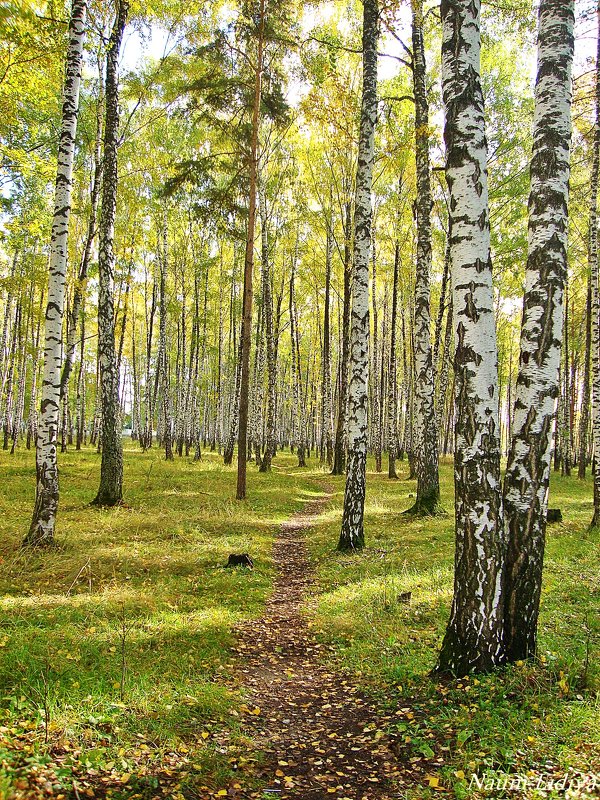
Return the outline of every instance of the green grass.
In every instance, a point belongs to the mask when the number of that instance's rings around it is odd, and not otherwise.
[[[367,549],[358,555],[344,555],[334,552],[344,482],[336,479],[336,498],[311,540],[313,558],[318,568],[319,583],[310,620],[321,637],[335,646],[335,663],[355,674],[365,689],[379,696],[384,707],[393,715],[398,708],[411,706],[412,716],[401,714],[389,730],[401,739],[403,756],[414,765],[416,787],[411,797],[433,797],[439,790],[428,789],[428,776],[434,776],[456,797],[468,797],[471,773],[545,771],[547,761],[559,772],[569,769],[600,772],[600,535],[587,529],[591,515],[592,482],[552,475],[550,506],[562,508],[565,523],[549,526],[540,622],[538,663],[515,665],[496,675],[441,683],[429,678],[446,625],[452,595],[454,516],[417,519],[401,515],[414,501],[415,484],[406,480],[392,481],[374,472],[370,461],[365,518]],[[453,510],[453,467],[448,461],[441,466],[442,500],[446,509]],[[410,605],[399,601],[400,593],[413,592]]]
[[[333,645],[332,666],[346,670],[381,703],[414,778],[413,799],[440,793],[427,785],[432,775],[455,798],[469,797],[470,773],[539,770],[549,761],[559,770],[600,771],[600,707],[599,534],[586,531],[591,514],[591,483],[552,475],[551,506],[561,506],[565,522],[549,528],[540,627],[540,658],[537,663],[517,665],[495,675],[441,683],[428,677],[443,635],[452,595],[453,516],[419,519],[401,515],[414,502],[415,483],[369,472],[365,551],[357,555],[336,553],[344,479],[325,476],[314,463],[299,471],[291,454],[279,454],[272,474],[262,475],[249,466],[249,500],[235,502],[235,468],[224,468],[218,455],[207,453],[200,464],[184,458],[168,464],[157,450],[144,454],[131,444],[125,450],[125,507],[104,511],[88,506],[98,485],[100,458],[90,449],[61,456],[61,505],[56,548],[43,552],[19,550],[33,509],[34,453],[0,454],[3,489],[0,502],[0,800],[14,797],[27,773],[55,781],[54,795],[67,794],[74,774],[110,775],[113,798],[150,797],[168,780],[172,798],[197,796],[204,784],[216,791],[261,754],[250,754],[238,708],[243,700],[231,681],[235,660],[230,650],[233,626],[260,614],[272,585],[271,543],[278,525],[328,484],[335,490],[331,503],[308,537],[318,577],[308,611],[310,624],[320,637]],[[222,569],[230,552],[250,552],[255,560],[255,571]],[[452,510],[452,467],[448,461],[441,470],[443,505]],[[49,716],[49,744],[45,744],[44,706]],[[399,602],[400,593],[412,591],[411,604]]]
[[[44,761],[44,708],[49,716],[49,738],[54,750],[62,746],[86,767],[113,768],[127,776],[141,761],[160,763],[168,752],[193,753],[196,773],[216,787],[230,775],[229,760],[211,734],[226,727],[235,742],[241,736],[235,710],[241,699],[230,689],[232,626],[260,614],[272,583],[271,541],[279,523],[301,507],[318,486],[308,471],[293,470],[295,458],[282,455],[271,475],[261,475],[249,466],[249,499],[242,503],[235,500],[235,469],[223,467],[219,455],[207,453],[200,464],[184,458],[168,464],[157,449],[144,454],[130,444],[125,450],[125,507],[103,511],[89,506],[99,479],[100,456],[90,449],[61,456],[61,501],[56,548],[40,552],[18,549],[30,521],[34,491],[34,457],[32,453],[0,454],[0,472],[5,488],[0,503],[0,762],[8,776],[28,771],[29,759]],[[256,569],[223,569],[230,552],[251,552]],[[0,798],[12,796],[3,786],[0,769]]]

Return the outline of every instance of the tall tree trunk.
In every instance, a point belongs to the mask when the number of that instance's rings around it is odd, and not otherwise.
[[[17,265],[19,258],[19,251],[15,250],[13,257],[9,283],[4,308],[4,316],[2,334],[0,341],[0,374],[1,378],[0,385],[0,417],[2,417],[2,402],[4,397],[8,372],[8,357],[10,348],[9,344],[10,326],[10,319],[12,308],[12,303],[14,292],[14,281]]]
[[[333,246],[333,219],[331,211],[327,223],[325,264],[325,289],[323,327],[322,372],[321,382],[322,386],[320,463],[331,467],[333,462],[332,409],[331,362],[331,342],[330,319],[331,301],[330,297],[331,291],[331,281]]]
[[[446,173],[450,197],[452,281],[456,340],[455,369],[456,396],[455,453],[456,533],[454,593],[450,618],[436,668],[438,672],[459,675],[494,668],[504,661],[502,599],[503,540],[501,518],[500,461],[497,354],[490,249],[487,173],[487,151],[480,72],[480,0],[442,0],[442,80],[445,109]]]
[[[568,280],[565,272],[564,287],[564,296],[565,294],[564,307],[561,296],[561,327],[564,334],[563,378],[562,411],[560,419],[561,457],[561,474],[570,478],[571,470],[571,454],[569,428],[569,415],[571,388],[571,374],[569,344],[569,333],[568,318],[569,314],[568,289]],[[564,318],[564,326],[562,323]]]
[[[372,216],[371,194],[375,144],[375,131],[377,112],[377,78],[378,0],[364,0],[363,13],[363,73],[362,98],[354,223],[353,281],[348,428],[348,463],[341,530],[338,545],[338,550],[355,550],[364,547],[364,504],[365,500],[368,423],[369,319],[369,270]]]
[[[266,202],[266,194],[263,188],[260,198],[262,257],[262,288],[266,344],[267,376],[266,442],[265,450],[260,465],[260,472],[270,472],[272,459],[276,452],[275,428],[276,380],[277,382],[274,331],[272,280],[267,227],[268,221]]]
[[[103,168],[102,149],[102,113],[104,98],[104,77],[100,66],[99,83],[99,91],[96,108],[96,137],[94,153],[94,170],[90,198],[90,213],[83,252],[73,293],[73,298],[67,322],[67,338],[65,358],[61,378],[61,396],[65,393],[68,384],[74,361],[76,343],[75,339],[79,316],[79,312],[87,279],[89,265],[91,258],[93,242],[96,234],[97,213],[99,202]]]
[[[158,359],[159,381],[162,404],[163,428],[163,443],[165,450],[165,458],[173,461],[172,436],[172,417],[168,352],[167,345],[167,314],[166,279],[168,268],[168,234],[167,213],[165,208],[162,219],[162,244],[160,257],[159,320],[159,348]]]
[[[41,326],[41,313],[43,305],[43,294],[40,294],[40,301],[39,314],[37,321],[35,334],[33,328],[33,316],[32,319],[32,340],[34,343],[34,349],[32,359],[32,373],[30,399],[27,428],[27,440],[26,444],[28,451],[31,446],[31,442],[37,440],[38,413],[37,412],[38,380],[39,347]]]
[[[18,297],[15,309],[15,316],[12,328],[10,345],[8,357],[6,381],[6,397],[4,410],[3,427],[3,450],[8,450],[9,441],[12,437],[12,428],[14,393],[14,377],[16,365],[18,338],[19,321],[21,313],[21,297]]]
[[[434,389],[437,391],[439,384],[438,378],[441,370],[439,362],[440,346],[442,343],[442,333],[444,312],[446,311],[446,300],[450,267],[450,244],[449,235],[447,235],[442,278],[440,293],[440,298],[435,328],[433,351],[432,358],[434,374]],[[436,421],[439,434],[439,419],[436,415]]]
[[[352,287],[352,203],[348,201],[345,208],[344,233],[344,260],[343,303],[339,374],[338,409],[332,475],[341,475],[345,473],[348,402],[348,369],[350,353],[350,314]]]
[[[597,8],[598,32],[595,84],[595,112],[592,161],[590,181],[588,261],[592,285],[592,425],[594,456],[594,492],[593,496],[594,508],[591,527],[600,527],[600,278],[598,266],[598,177],[600,162],[600,1]]]
[[[80,450],[83,442],[85,421],[85,362],[84,358],[85,346],[85,299],[84,297],[80,310],[80,351],[79,372],[77,382],[76,409],[77,413],[76,434],[76,449]]]
[[[432,255],[431,210],[432,205],[429,145],[429,112],[426,83],[426,68],[423,35],[423,0],[412,0],[412,29],[413,61],[412,66],[415,107],[415,142],[417,189],[416,208],[417,242],[414,319],[414,336],[415,410],[415,446],[417,481],[417,494],[415,503],[408,512],[415,514],[433,514],[441,512],[440,499],[438,453],[438,439],[434,399],[434,372],[431,343],[430,278]]]
[[[519,372],[517,377],[513,432],[504,485],[504,503],[507,543],[505,586],[505,622],[506,656],[509,661],[527,658],[535,653],[537,623],[541,585],[550,469],[552,426],[559,389],[558,381],[563,321],[563,292],[566,283],[571,121],[571,73],[574,43],[574,0],[540,0],[538,29],[538,75],[536,84],[529,212],[529,241],[521,333]]]
[[[379,473],[382,469],[381,436],[380,396],[382,389],[380,381],[379,346],[379,321],[377,297],[377,266],[375,240],[376,235],[375,226],[373,226],[372,239],[372,283],[371,298],[373,317],[372,377],[372,423],[371,427],[373,452],[375,456],[375,470]]]
[[[591,378],[590,374],[591,366],[592,295],[591,276],[588,275],[586,299],[585,332],[585,346],[581,414],[579,424],[579,452],[578,475],[579,479],[584,480],[586,476],[588,453],[588,432],[590,417]]]
[[[299,233],[298,232],[290,279],[289,306],[291,349],[291,366],[293,409],[293,440],[297,447],[298,467],[306,467],[305,438],[306,421],[304,409],[304,402],[302,384],[303,384],[300,354],[299,334],[295,298],[295,275],[297,262]]]
[[[123,463],[119,385],[115,340],[114,287],[114,233],[117,198],[118,168],[117,159],[119,116],[119,94],[118,60],[129,7],[127,0],[119,0],[116,17],[108,46],[105,85],[104,166],[99,234],[98,340],[102,417],[102,457],[99,489],[93,503],[102,506],[113,506],[122,502]]]
[[[232,403],[232,410],[229,433],[224,450],[224,465],[231,465],[233,460],[235,441],[238,434],[239,414],[241,383],[242,345],[241,335],[238,347],[238,357],[236,360],[234,392]]]
[[[23,321],[21,312],[19,320],[18,338],[19,340],[19,360],[16,402],[14,412],[12,430],[12,441],[11,454],[14,454],[17,444],[23,420],[24,403],[25,393],[26,365],[26,337],[23,332]],[[29,320],[25,320],[24,330],[27,331]],[[32,311],[30,305],[28,314]]]
[[[59,493],[57,451],[60,399],[60,379],[62,332],[66,278],[68,234],[71,204],[72,177],[79,104],[79,95],[85,27],[86,0],[73,0],[70,23],[59,147],[49,266],[48,296],[44,340],[44,365],[40,416],[36,449],[36,497],[30,529],[24,541],[25,545],[43,546],[53,544]]]
[[[254,241],[256,214],[258,162],[258,148],[259,120],[263,67],[263,57],[265,22],[265,0],[260,0],[258,30],[257,56],[254,83],[254,94],[252,118],[251,145],[249,161],[249,200],[245,259],[241,341],[242,345],[240,398],[239,406],[237,484],[236,499],[241,500],[246,499],[247,450],[250,361],[253,287]]]
[[[397,332],[397,320],[398,288],[400,257],[400,243],[396,241],[395,246],[394,261],[390,339],[389,371],[388,382],[388,478],[397,479],[396,467],[395,463],[398,452],[398,400],[396,338]]]
[[[153,395],[153,384],[151,372],[152,358],[152,347],[154,320],[156,309],[157,291],[156,282],[153,278],[151,303],[148,311],[148,304],[146,296],[144,305],[146,312],[146,350],[145,355],[146,359],[145,370],[145,413],[143,442],[141,442],[144,451],[152,446],[154,413]],[[147,287],[147,280],[145,283]]]
[[[442,427],[443,415],[448,407],[447,400],[450,368],[451,364],[451,346],[453,323],[453,303],[451,298],[449,303],[446,322],[442,354],[441,369],[439,377],[438,394],[438,400],[436,414],[438,421],[438,425]],[[446,418],[443,452],[445,456],[448,451],[448,440],[447,433],[449,426]],[[450,403],[450,412],[452,407]]]

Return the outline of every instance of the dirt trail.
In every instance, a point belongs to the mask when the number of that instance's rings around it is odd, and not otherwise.
[[[267,785],[261,797],[319,800],[332,797],[348,800],[386,800],[402,796],[391,785],[390,778],[399,769],[388,739],[379,731],[379,721],[375,708],[344,674],[329,672],[323,661],[323,647],[313,637],[301,610],[313,578],[304,537],[331,497],[326,495],[308,503],[304,509],[282,525],[274,542],[273,553],[278,572],[273,594],[267,604],[264,616],[239,628],[236,650],[241,660],[239,678],[248,698],[243,729],[267,756],[263,777]],[[241,792],[238,797],[258,796]]]

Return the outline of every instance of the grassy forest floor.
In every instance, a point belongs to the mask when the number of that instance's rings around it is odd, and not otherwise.
[[[265,786],[286,788],[285,762],[276,785],[266,779],[264,747],[251,737],[262,710],[239,679],[246,659],[238,645],[249,622],[261,618],[276,576],[272,545],[283,523],[317,497],[324,498],[320,513],[305,535],[315,576],[302,611],[324,669],[359,688],[379,710],[382,728],[367,726],[360,736],[390,742],[408,781],[397,796],[409,798],[485,796],[471,778],[506,774],[600,773],[600,535],[586,530],[591,514],[591,483],[552,475],[551,506],[562,508],[565,522],[549,527],[538,663],[514,665],[498,675],[435,683],[428,677],[447,619],[452,587],[453,518],[413,519],[402,516],[415,490],[400,462],[400,481],[391,482],[370,468],[366,512],[367,549],[359,556],[336,553],[344,480],[326,475],[315,462],[302,471],[289,453],[279,455],[271,475],[260,475],[250,466],[248,502],[234,501],[235,471],[209,452],[199,464],[185,458],[167,464],[156,449],[144,455],[129,443],[125,453],[125,507],[105,511],[88,507],[97,487],[100,459],[92,449],[64,454],[60,459],[62,492],[57,547],[42,554],[18,549],[29,522],[34,493],[34,453],[0,454],[0,798],[154,798],[267,797]],[[230,552],[250,552],[256,569],[223,569]],[[452,509],[452,467],[442,464],[443,503]],[[533,789],[505,795],[495,790],[489,796],[535,797]],[[322,796],[346,796],[333,785]]]

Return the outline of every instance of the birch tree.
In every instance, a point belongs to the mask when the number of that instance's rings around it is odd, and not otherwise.
[[[442,84],[445,113],[446,174],[450,197],[452,287],[456,344],[455,363],[456,406],[455,443],[456,537],[454,592],[450,618],[436,668],[438,672],[464,675],[472,670],[483,671],[497,666],[504,661],[502,605],[503,541],[501,519],[500,456],[497,354],[491,267],[487,167],[487,147],[480,73],[480,0],[443,0],[441,6],[442,26]]]
[[[369,325],[369,268],[371,245],[372,208],[371,195],[375,146],[374,142],[377,113],[377,80],[378,0],[364,0],[362,41],[363,47],[363,78],[354,224],[353,288],[351,322],[349,401],[348,406],[348,461],[341,531],[338,546],[338,550],[355,550],[364,547],[364,508],[366,485],[366,467],[368,432]]]
[[[563,299],[567,270],[567,248],[571,121],[571,74],[574,45],[574,0],[540,0],[538,29],[538,59],[530,181],[528,251],[522,319],[519,368],[514,409],[513,433],[504,486],[507,551],[505,598],[506,647],[508,660],[524,659],[535,652],[537,621],[541,588],[553,426],[557,398],[563,327]]]
[[[123,463],[119,390],[119,378],[115,340],[114,285],[114,234],[117,198],[118,169],[117,160],[119,118],[119,89],[118,60],[129,8],[127,0],[118,0],[115,20],[109,42],[106,63],[105,90],[104,160],[101,210],[99,228],[99,252],[98,257],[99,277],[98,300],[98,344],[102,423],[102,453],[100,485],[93,503],[102,506],[113,506],[122,502]]]
[[[245,499],[246,495],[247,448],[251,334],[253,290],[254,244],[257,198],[259,120],[263,67],[264,34],[265,28],[265,0],[260,0],[258,26],[257,52],[254,79],[254,96],[252,114],[250,151],[248,160],[249,174],[249,200],[244,275],[241,346],[241,373],[238,424],[238,453],[236,498],[240,500]]]
[[[60,400],[60,376],[62,349],[62,329],[65,294],[69,224],[71,205],[72,178],[79,105],[79,97],[85,29],[86,0],[73,0],[69,29],[69,41],[66,60],[66,72],[63,93],[63,101],[50,250],[47,305],[45,318],[44,359],[41,405],[36,448],[36,496],[31,525],[25,540],[26,545],[45,546],[53,543],[59,497],[57,453]]]
[[[262,256],[262,295],[264,314],[266,345],[267,379],[266,443],[264,452],[260,465],[260,472],[270,472],[272,459],[275,454],[276,445],[275,436],[276,391],[277,371],[274,334],[272,279],[268,237],[268,218],[266,202],[266,192],[263,188],[260,194],[261,234]]]
[[[595,83],[595,113],[593,133],[592,159],[590,183],[588,250],[588,262],[592,287],[592,429],[595,458],[594,479],[594,511],[590,527],[600,527],[600,279],[598,263],[598,178],[600,163],[600,2],[597,9],[598,26],[598,36]]]
[[[414,316],[415,418],[417,490],[416,502],[408,512],[418,514],[435,514],[441,510],[439,503],[440,498],[437,429],[434,400],[434,375],[431,342],[430,280],[432,257],[431,211],[432,204],[429,144],[429,110],[427,98],[425,52],[423,34],[423,0],[412,0],[412,35],[413,55],[412,66],[415,107],[415,145],[417,188],[416,211],[417,233],[417,247]]]

